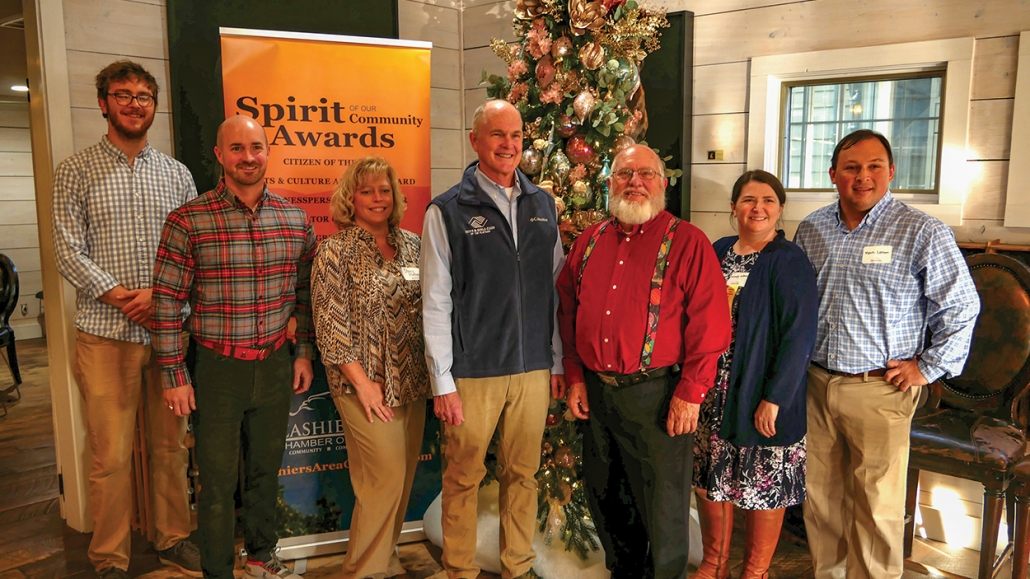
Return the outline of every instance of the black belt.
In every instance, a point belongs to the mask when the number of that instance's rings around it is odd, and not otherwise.
[[[681,368],[677,365],[642,370],[631,374],[603,373],[596,373],[601,382],[609,386],[622,387],[635,385],[649,380],[665,376],[671,373],[678,372]]]
[[[886,369],[875,369],[859,373],[849,373],[830,369],[817,362],[812,362],[812,364],[822,369],[831,375],[853,378],[882,377],[886,375]]]

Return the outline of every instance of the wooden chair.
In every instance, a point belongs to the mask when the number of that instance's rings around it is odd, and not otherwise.
[[[21,395],[19,388],[22,380],[18,365],[14,332],[9,323],[12,314],[18,303],[20,286],[18,273],[14,264],[6,255],[0,254],[0,323],[0,347],[7,347],[7,359],[14,381],[12,386],[0,387],[0,405],[3,409],[3,416],[7,415],[7,402],[13,400],[19,400]],[[12,391],[17,396],[11,396]]]
[[[967,259],[981,302],[981,311],[974,330],[970,355],[962,375],[931,384],[928,404],[916,413],[912,426],[906,509],[907,520],[904,550],[907,568],[927,573],[927,567],[911,560],[919,471],[924,470],[980,482],[985,489],[978,579],[991,579],[1008,556],[1012,543],[1000,557],[995,558],[1000,524],[1008,486],[1012,480],[1016,464],[1023,459],[1026,448],[1027,407],[1026,398],[1030,390],[1030,271],[1018,260],[998,254],[980,254]]]
[[[1013,579],[1026,579],[1028,572],[1028,559],[1030,559],[1030,457],[1026,457],[1014,467],[1015,504],[1014,533],[1012,574]]]

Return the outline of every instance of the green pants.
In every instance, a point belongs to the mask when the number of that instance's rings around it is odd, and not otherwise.
[[[194,375],[194,384],[197,409],[193,416],[196,441],[195,449],[201,489],[198,498],[198,520],[201,560],[204,576],[208,579],[232,579],[234,566],[235,492],[240,477],[239,460],[242,448],[243,470],[242,502],[245,546],[250,557],[265,559],[277,544],[276,507],[278,492],[278,472],[282,463],[292,392],[292,360],[288,347],[281,347],[264,361],[243,361],[220,355],[209,349],[198,346]]]

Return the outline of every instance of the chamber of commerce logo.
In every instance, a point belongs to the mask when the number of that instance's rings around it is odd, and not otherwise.
[[[290,412],[289,428],[285,447],[289,455],[313,453],[323,450],[343,450],[345,446],[342,422],[337,413],[329,391],[309,395],[295,410]]]
[[[495,227],[491,225],[487,225],[488,221],[484,216],[473,216],[468,222],[472,229],[466,229],[466,234],[471,235],[479,235],[489,233],[495,229]]]

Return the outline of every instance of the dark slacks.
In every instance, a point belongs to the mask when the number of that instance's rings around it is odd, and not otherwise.
[[[235,492],[240,477],[238,467],[241,448],[243,459],[242,518],[246,549],[250,557],[264,559],[277,545],[276,508],[278,493],[278,472],[282,463],[292,391],[292,358],[287,347],[281,347],[264,361],[243,361],[220,355],[207,348],[198,346],[193,380],[197,407],[193,418],[196,440],[195,452],[199,470],[198,522],[202,568],[206,579],[232,579],[234,566]]]
[[[669,405],[679,374],[672,374],[627,387],[605,386],[593,372],[586,372],[586,381],[591,420],[582,423],[584,478],[591,510],[613,579],[643,578],[682,579],[686,578],[688,546],[689,498],[692,463],[693,435],[669,437],[665,427]]]

